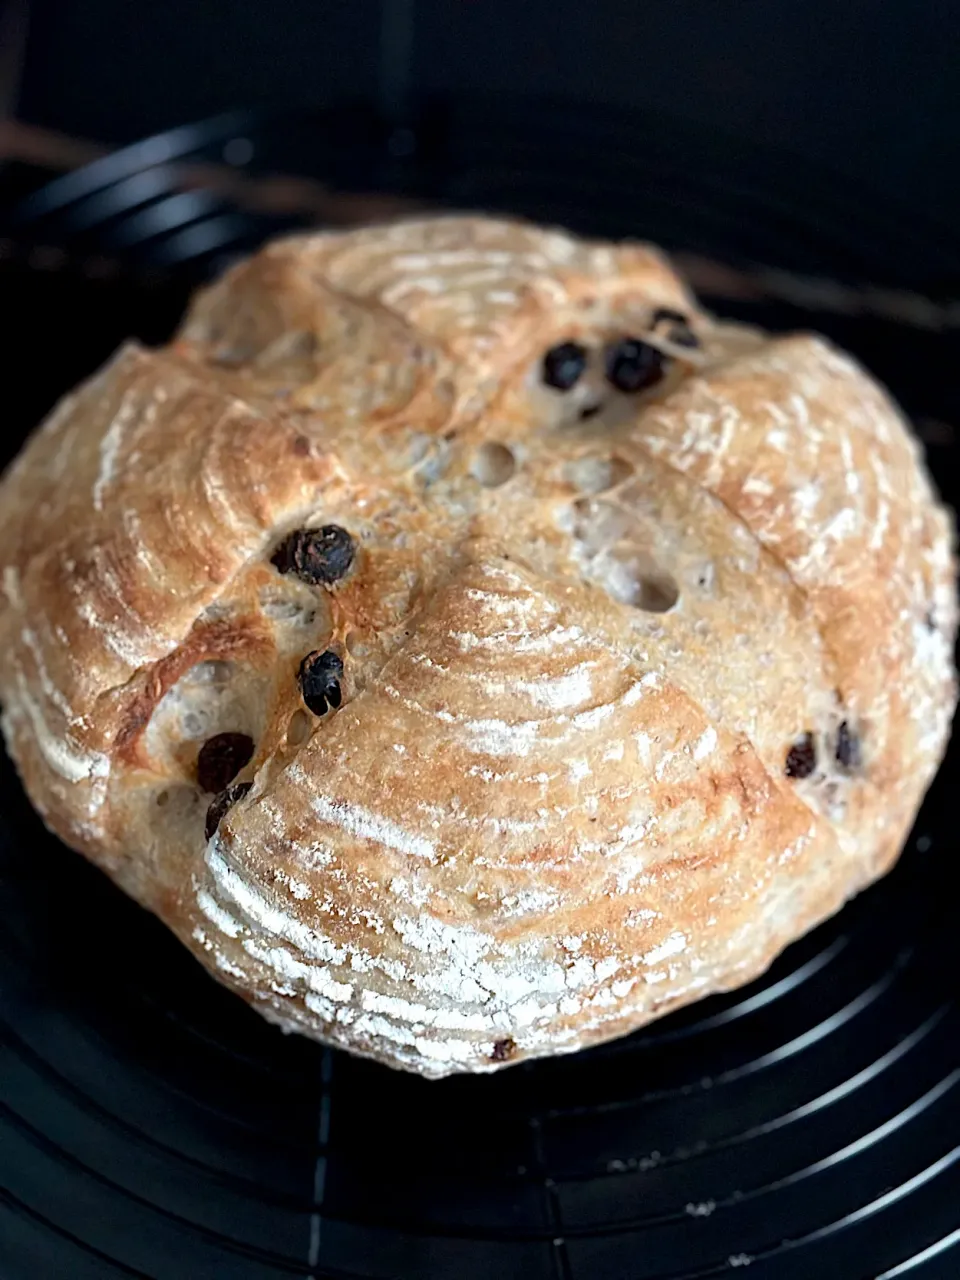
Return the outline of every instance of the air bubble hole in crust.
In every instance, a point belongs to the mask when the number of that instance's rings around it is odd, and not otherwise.
[[[495,442],[489,442],[479,447],[472,462],[471,473],[484,487],[494,488],[499,487],[511,479],[516,469],[516,459],[512,451],[505,445]]]
[[[651,563],[646,555],[632,553],[630,549],[614,547],[594,557],[588,569],[588,577],[619,602],[649,613],[666,613],[676,605],[680,596],[679,586],[674,578]]]
[[[634,602],[638,608],[649,612],[660,613],[669,611],[678,603],[680,593],[676,581],[668,574],[642,576],[638,584],[638,597]]]
[[[614,455],[609,457],[597,456],[588,456],[579,458],[567,464],[565,468],[565,478],[581,493],[591,495],[608,491],[617,487],[630,478],[634,472],[633,466],[624,458]]]
[[[634,540],[635,522],[629,511],[614,500],[590,496],[577,498],[567,510],[570,514],[565,520],[560,512],[559,525],[572,534],[574,556],[581,566],[584,578],[600,587],[614,600],[649,613],[667,613],[680,600],[680,587],[675,578],[663,569],[651,554]],[[568,479],[575,478],[585,484],[606,483],[622,484],[633,473],[630,464],[615,456],[605,458],[592,457],[579,460],[581,464],[591,464],[579,473],[571,463],[564,471]]]
[[[222,686],[229,683],[234,673],[234,664],[230,661],[219,659],[208,659],[195,664],[182,678],[189,683]]]
[[[286,740],[289,746],[301,746],[310,735],[312,724],[310,716],[303,709],[298,709],[293,713],[287,727]]]
[[[294,594],[286,594],[277,588],[260,592],[260,602],[264,615],[276,623],[287,622],[300,626],[308,626],[315,620],[316,608]]]

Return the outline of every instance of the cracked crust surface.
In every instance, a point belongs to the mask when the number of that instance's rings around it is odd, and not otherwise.
[[[164,920],[212,973],[280,1025],[429,1076],[496,1069],[527,1057],[569,1051],[628,1032],[673,1007],[754,978],[783,947],[892,865],[940,759],[954,706],[952,526],[932,494],[916,445],[891,401],[852,360],[812,335],[775,338],[703,314],[659,253],[644,246],[592,244],[518,223],[446,218],[277,241],[198,296],[174,342],[156,352],[129,345],[51,414],[0,483],[4,732],[29,794],[48,825]],[[310,583],[270,562],[291,531],[331,525],[348,532],[357,550],[343,579]],[[249,735],[255,750],[210,840],[196,757],[218,733]],[[609,351],[624,336],[640,337],[664,356],[664,378],[638,395],[610,386]],[[322,651],[342,660],[342,703],[319,717],[305,708],[297,678],[303,657]],[[584,348],[585,370],[565,393],[542,383],[544,352],[567,341]],[[687,316],[696,347],[652,323],[661,308]],[[788,752],[809,735],[811,768],[787,769]]]

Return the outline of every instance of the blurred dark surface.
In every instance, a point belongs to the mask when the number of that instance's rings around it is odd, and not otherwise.
[[[486,92],[502,101],[549,97],[668,113],[688,122],[815,161],[860,182],[865,190],[950,221],[960,215],[960,20],[952,0],[741,0],[679,0],[659,4],[626,0],[337,0],[230,0],[166,0],[147,6],[120,0],[31,0],[20,100],[23,119],[115,144],[238,105],[311,101],[325,106],[348,97],[380,101],[399,114],[412,102],[434,93]]]

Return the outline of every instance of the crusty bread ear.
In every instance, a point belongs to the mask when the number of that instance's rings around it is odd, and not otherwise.
[[[152,353],[130,346],[52,414],[0,483],[4,731],[30,796],[49,825],[159,915],[211,971],[277,1023],[427,1076],[487,1069],[612,1038],[694,998],[750,979],[788,943],[891,865],[942,753],[954,704],[952,644],[956,621],[951,532],[896,408],[854,363],[814,337],[772,338],[704,316],[654,250],[590,244],[515,223],[448,218],[279,241],[200,295],[171,347]]]

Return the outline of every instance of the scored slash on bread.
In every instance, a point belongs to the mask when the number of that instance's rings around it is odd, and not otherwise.
[[[198,296],[174,342],[156,352],[129,345],[49,416],[0,483],[4,732],[29,794],[47,824],[166,922],[211,972],[281,1026],[428,1076],[487,1069],[608,1040],[694,998],[750,980],[786,945],[892,865],[941,756],[953,711],[956,608],[950,522],[935,501],[915,444],[890,399],[848,358],[813,336],[772,337],[703,314],[661,256],[645,246],[592,244],[520,223],[453,217],[277,241]]]

